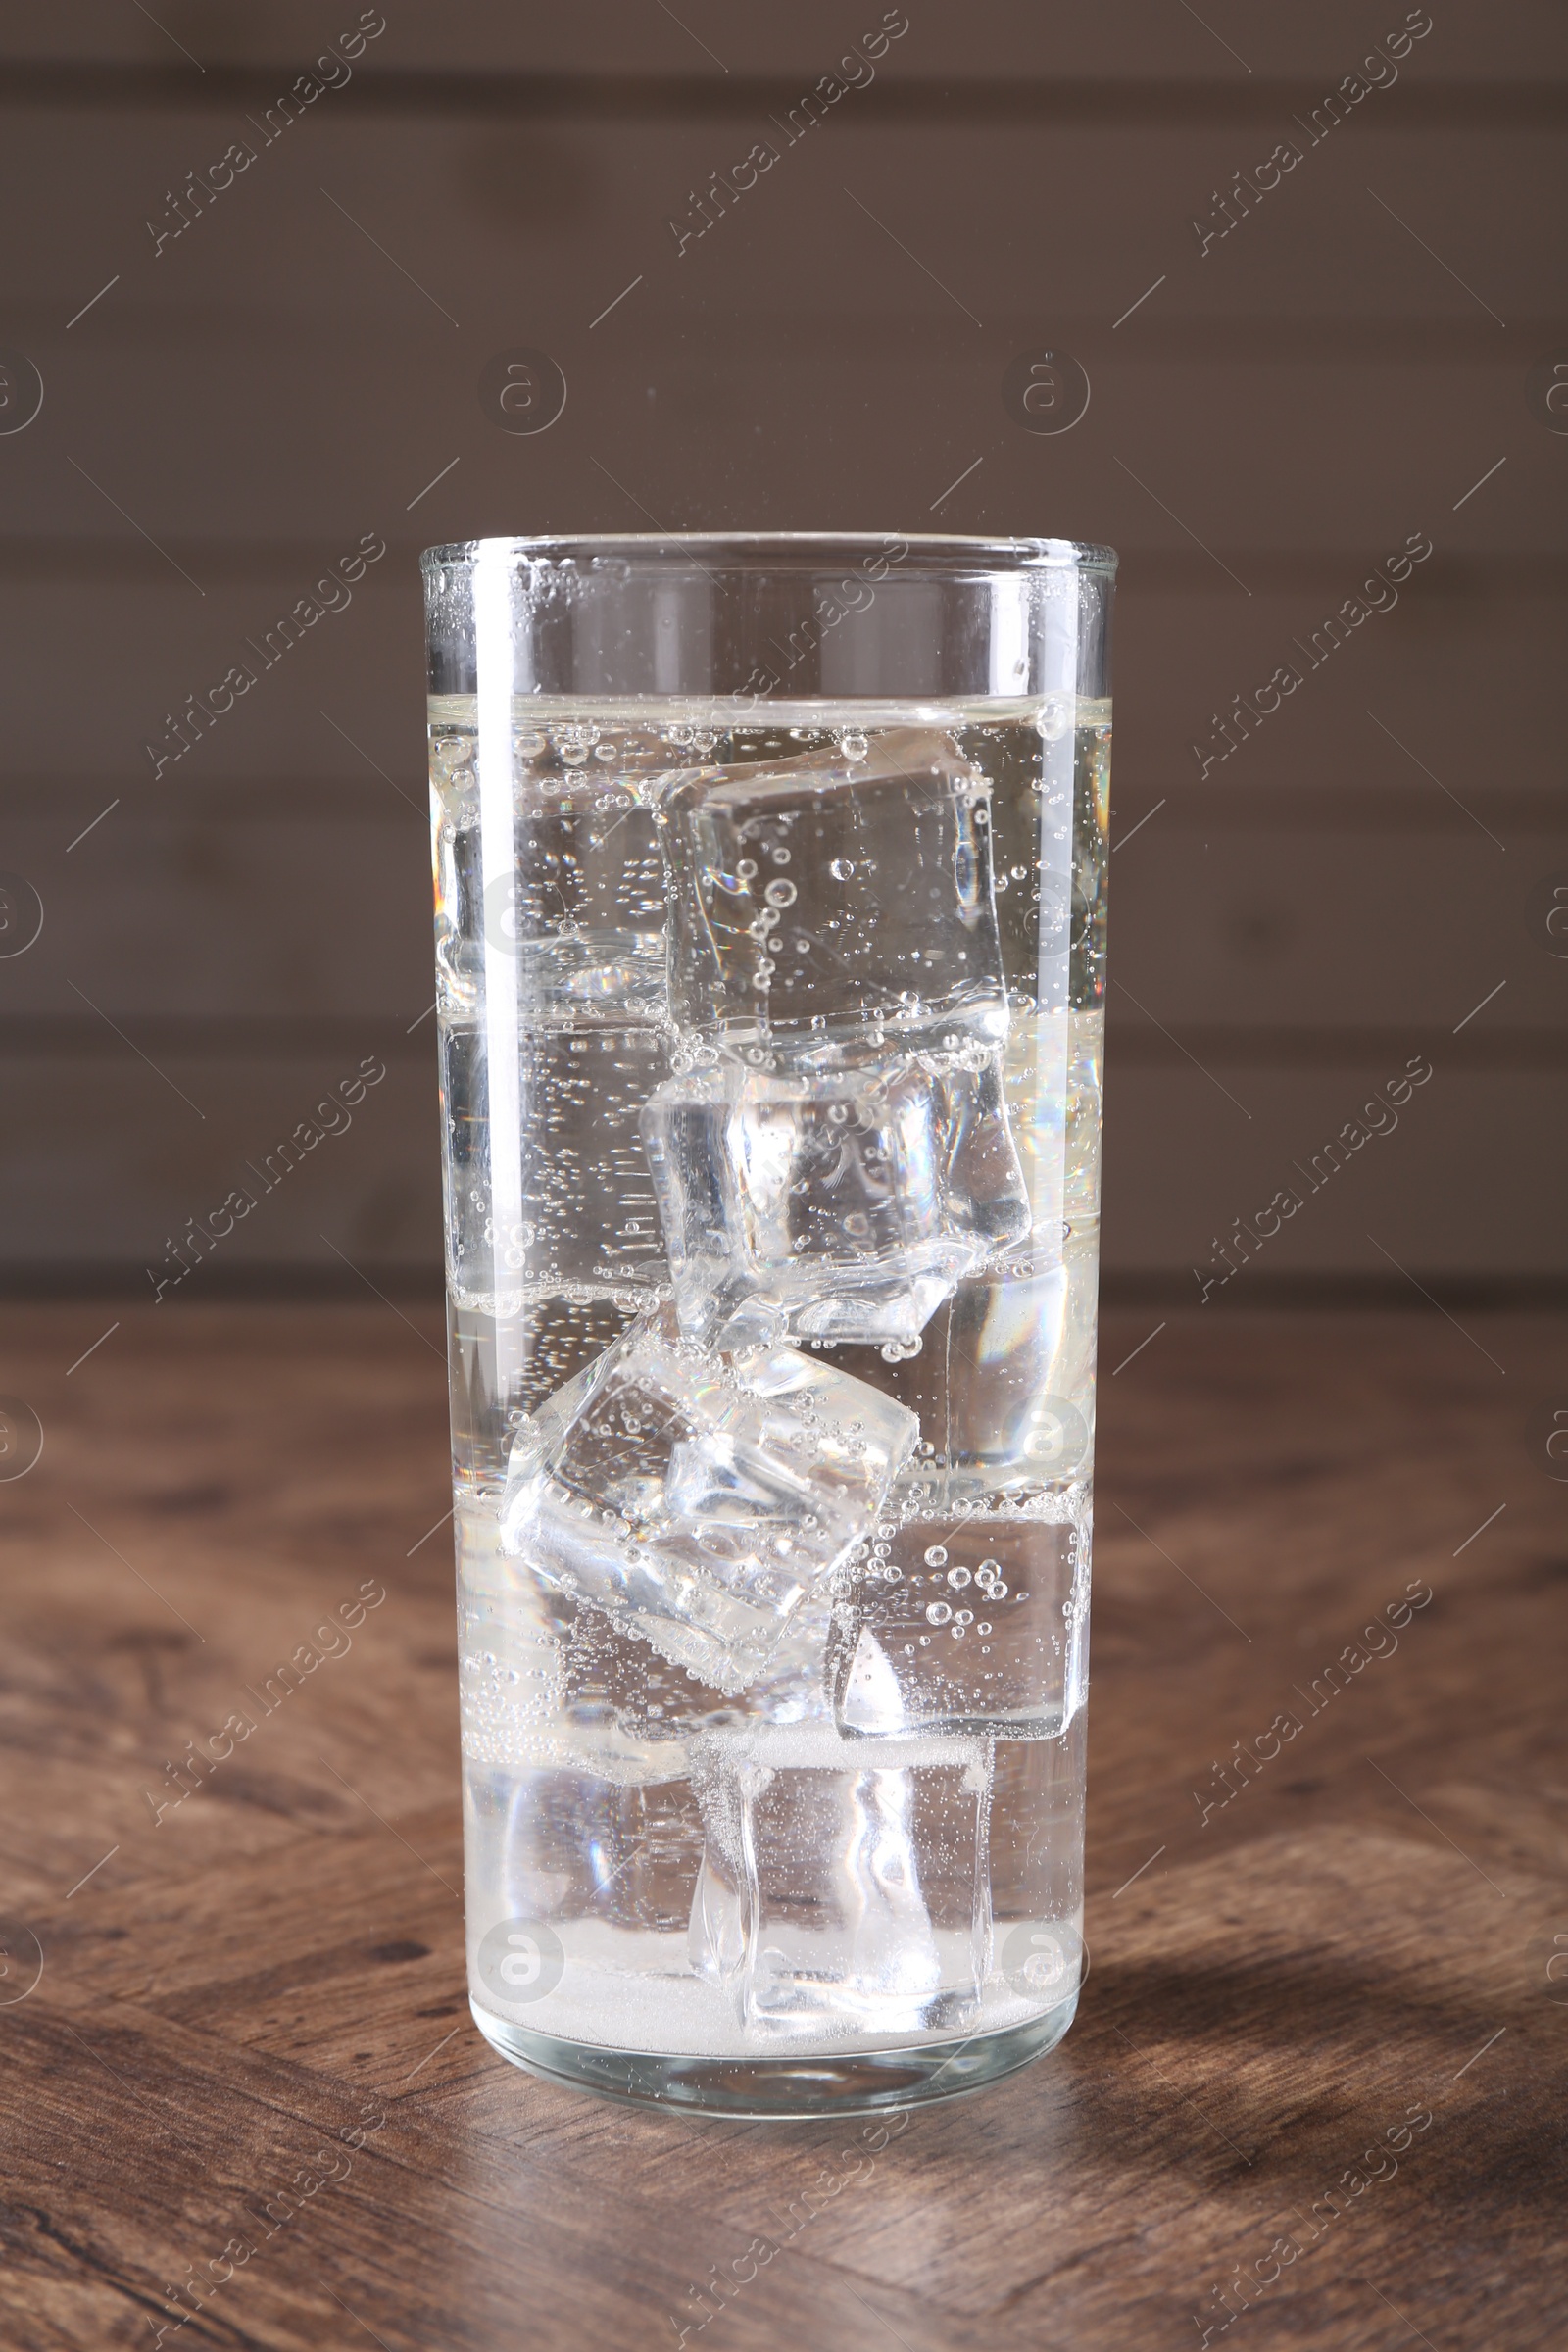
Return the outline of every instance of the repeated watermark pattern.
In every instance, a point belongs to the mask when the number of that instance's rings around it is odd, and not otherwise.
[[[545,1922],[528,1917],[514,1917],[495,1923],[479,1940],[474,1957],[478,1979],[498,2001],[509,2004],[524,2004],[548,1997],[558,1987],[565,1966],[564,1949],[557,1933]]]
[[[164,1266],[178,1265],[177,1274],[143,1268],[153,1288],[154,1303],[161,1303],[166,1289],[177,1288],[206,1261],[311,1152],[329,1138],[340,1138],[352,1125],[352,1107],[363,1103],[368,1090],[387,1077],[386,1065],[376,1054],[363,1057],[357,1071],[318,1101],[313,1111],[264,1154],[261,1171],[249,1160],[245,1164],[259,1191],[237,1184],[204,1222],[189,1214],[180,1237],[166,1236]]]
[[[44,919],[43,902],[35,886],[22,874],[0,870],[0,961],[12,959],[25,953],[34,945],[42,930]]]
[[[259,666],[239,660],[204,697],[190,692],[177,715],[166,711],[161,738],[145,740],[143,747],[157,781],[165,767],[183,759],[321,618],[346,610],[353,600],[352,585],[363,578],[368,565],[381,560],[388,548],[379,532],[363,533],[356,549],[329,565],[313,590],[301,596],[262,633],[262,647],[249,635],[243,640]]]
[[[1298,638],[1292,639],[1306,667],[1299,669],[1289,661],[1277,664],[1264,686],[1254,689],[1250,699],[1237,693],[1225,717],[1213,711],[1207,742],[1192,739],[1191,748],[1201,781],[1213,766],[1230,759],[1282,706],[1285,701],[1375,613],[1391,612],[1398,602],[1398,584],[1407,581],[1415,564],[1426,561],[1435,552],[1432,540],[1425,531],[1408,534],[1403,549],[1389,557],[1368,575],[1359,594],[1347,597],[1309,632],[1307,645]]]
[[[1558,1484],[1568,1483],[1568,1405],[1553,1402],[1544,1407],[1532,1419],[1530,1442],[1533,1455],[1539,1448],[1542,1466],[1548,1477]]]
[[[1568,353],[1559,349],[1529,369],[1526,381],[1527,400],[1532,416],[1548,430],[1557,435],[1568,434]]]
[[[23,1923],[8,1919],[0,1919],[0,2008],[16,2005],[28,1997],[40,1982],[44,1967],[44,1952],[36,1935]]]
[[[178,191],[166,190],[162,217],[144,221],[156,260],[162,258],[165,248],[182,235],[217,203],[220,197],[322,96],[345,87],[354,75],[350,60],[360,59],[368,43],[388,29],[386,20],[377,10],[365,10],[351,30],[338,35],[316,61],[314,70],[301,73],[272,105],[265,109],[262,123],[246,117],[261,145],[254,148],[242,138],[232,141],[217,164],[208,166],[205,174],[190,170]]]
[[[1389,1139],[1399,1125],[1398,1109],[1410,1102],[1414,1089],[1427,1083],[1435,1073],[1429,1057],[1418,1054],[1407,1060],[1404,1072],[1386,1082],[1337,1133],[1311,1154],[1306,1169],[1298,1160],[1292,1163],[1307,1188],[1303,1195],[1288,1185],[1278,1188],[1266,1207],[1254,1213],[1250,1223],[1236,1215],[1224,1241],[1212,1236],[1210,1265],[1224,1264],[1225,1272],[1206,1274],[1196,1266],[1191,1269],[1200,1291],[1200,1303],[1206,1304],[1211,1293],[1241,1273],[1298,1211],[1374,1138]]]
[[[896,2109],[863,2125],[855,2143],[820,2161],[817,2179],[808,2189],[769,2202],[767,2233],[754,2236],[745,2252],[725,2266],[713,2265],[704,2284],[693,2284],[686,2290],[691,2317],[668,2314],[677,2348],[684,2345],[731,2306],[781,2251],[787,2250],[817,2216],[849,2187],[863,2184],[875,2172],[876,2158],[908,2128],[910,2110]]]
[[[40,413],[44,397],[43,379],[36,366],[26,354],[13,348],[0,350],[0,437],[24,431]]]
[[[347,1654],[353,1645],[351,1634],[363,1626],[368,1613],[386,1601],[387,1589],[376,1579],[362,1581],[356,1597],[340,1603],[314,1628],[311,1635],[261,1679],[261,1690],[249,1682],[241,1687],[258,1711],[253,1717],[243,1708],[232,1709],[223,1725],[200,1741],[188,1738],[185,1757],[165,1764],[165,1790],[142,1789],[155,1827],[207,1784],[235,1751],[323,1663]]]
[[[0,1395],[0,1483],[21,1479],[33,1468],[42,1454],[44,1436],[41,1420],[29,1403],[18,1396]]]
[[[768,117],[783,143],[781,147],[764,137],[754,142],[745,158],[725,172],[710,171],[703,187],[689,190],[683,215],[665,219],[677,258],[684,258],[692,245],[710,233],[788,152],[827,118],[832,108],[855,90],[866,88],[875,78],[875,61],[885,56],[892,42],[908,33],[911,22],[901,8],[886,11],[878,27],[863,35],[840,60],[835,70],[822,75],[786,113],[784,122]]]
[[[186,2260],[187,2278],[165,2285],[164,2320],[156,2327],[149,2317],[154,2351],[195,2318],[206,2320],[213,2298],[323,2190],[346,2180],[353,2172],[353,2160],[370,2136],[385,2128],[386,2114],[368,2101],[363,2103],[361,2122],[340,2129],[333,2142],[322,2146],[282,2184],[249,2193],[239,2207],[253,2235],[232,2234],[219,2254],[198,2263]]]
[[[1091,398],[1091,383],[1086,369],[1072,354],[1059,346],[1031,348],[1015,355],[1002,376],[1002,405],[1013,421],[1035,435],[1055,435],[1071,430],[1087,413]]]
[[[827,636],[854,612],[867,609],[875,602],[875,584],[885,579],[891,567],[905,561],[909,551],[907,541],[894,537],[880,550],[863,558],[836,586],[818,592],[810,615],[789,633],[782,646],[774,644],[780,666],[755,662],[733,700],[743,704],[782,693],[796,669],[810,660]]]
[[[1306,1710],[1302,1716],[1288,1708],[1277,1711],[1265,1732],[1257,1736],[1250,1748],[1237,1739],[1225,1763],[1212,1762],[1211,1783],[1225,1793],[1207,1797],[1196,1789],[1191,1792],[1203,1828],[1212,1813],[1225,1810],[1300,1733],[1371,1663],[1393,1655],[1398,1648],[1398,1632],[1410,1626],[1414,1612],[1429,1606],[1435,1596],[1431,1585],[1413,1579],[1406,1585],[1406,1596],[1391,1602],[1310,1681],[1309,1691],[1292,1686]]]
[[[1225,193],[1213,189],[1210,212],[1204,220],[1194,217],[1191,222],[1200,257],[1206,258],[1214,244],[1238,228],[1306,157],[1376,89],[1392,88],[1398,78],[1397,61],[1408,57],[1415,41],[1433,31],[1433,20],[1423,9],[1408,13],[1403,26],[1387,35],[1362,62],[1361,71],[1348,74],[1309,113],[1307,121],[1292,118],[1308,142],[1304,149],[1288,139],[1280,141],[1261,165],[1254,166],[1250,175],[1237,169]]]
[[[781,114],[734,133],[731,154],[760,129],[741,161],[709,172],[669,210],[655,198],[646,212],[646,234],[664,268],[692,257],[734,213],[759,225],[750,198],[790,152],[836,115],[842,124],[859,113],[843,102],[873,84],[882,59],[911,30],[911,18],[901,8],[889,8],[879,23]],[[216,2256],[180,2262],[185,2280],[166,2286],[162,2311],[149,2323],[156,2348],[196,2319],[200,2337],[228,2333],[227,2310],[213,2300],[326,2189],[349,2179],[360,2152],[386,2124],[386,2115],[367,2102],[360,2123],[337,2132],[308,2119],[298,2127],[322,2141],[316,2153],[276,2186],[248,2193],[224,2221],[213,2216],[205,2226],[215,2239],[231,2220],[238,2225]],[[387,19],[368,8],[277,99],[254,115],[215,164],[188,172],[144,218],[145,244],[137,237],[137,268],[158,262],[160,292],[179,266],[172,257],[208,214],[239,215],[242,199],[229,208],[225,199],[272,145],[299,146],[286,134],[352,81],[359,59],[387,31]],[[240,1699],[218,1729],[185,1740],[183,1757],[165,1763],[163,1785],[141,1790],[154,1830],[220,1778],[235,1755],[255,1755],[247,1743],[324,1665],[347,1654],[354,1636],[388,1597],[385,1585],[368,1578],[354,1596],[329,1609],[285,1658],[238,1689]],[[1234,172],[1189,221],[1199,260],[1213,258],[1261,208],[1288,183],[1296,187],[1306,157],[1351,120],[1373,94],[1396,86],[1402,63],[1435,28],[1431,15],[1413,8],[1403,22],[1283,135],[1261,163]],[[809,2159],[818,2176],[798,2193],[778,2196],[741,2255],[710,2268],[705,2280],[688,2287],[685,2311],[667,2315],[678,2348],[716,2323],[846,2190],[872,2178],[884,2153],[909,2126],[908,2108],[866,2121],[848,2144]],[[1303,2213],[1295,2212],[1264,2253],[1208,2288],[1208,2309],[1192,2315],[1202,2347],[1276,2291],[1280,2281],[1377,2186],[1391,2180],[1434,2119],[1431,2109],[1411,2104]],[[387,543],[379,533],[368,533],[269,627],[243,640],[246,652],[205,695],[190,693],[142,745],[155,780],[183,759],[329,613],[345,611],[368,568],[387,556]],[[1232,759],[1372,616],[1396,609],[1402,587],[1435,553],[1432,538],[1421,530],[1373,570],[1356,595],[1342,600],[1251,694],[1238,694],[1190,744],[1200,780]],[[1236,1740],[1226,1759],[1213,1762],[1210,1788],[1192,1792],[1200,1828],[1228,1808],[1283,1754],[1299,1755],[1293,1742],[1374,1664],[1396,1654],[1402,1635],[1435,1598],[1431,1585],[1411,1580],[1403,1597],[1391,1601],[1348,1642],[1249,1741]],[[1398,1128],[1401,1112],[1435,1073],[1429,1059],[1417,1054],[1302,1164],[1251,1218],[1234,1217],[1226,1237],[1214,1236],[1209,1269],[1192,1268],[1201,1304],[1253,1264],[1304,1206],[1376,1139],[1386,1142]],[[370,1055],[268,1152],[218,1207],[168,1238],[162,1267],[146,1269],[155,1304],[193,1276],[320,1145],[347,1132],[354,1112],[388,1075],[384,1061]],[[812,677],[812,660],[829,634],[875,600],[879,585],[909,553],[906,541],[893,538],[817,600],[813,612],[753,672],[740,696],[761,702]],[[1002,408],[1012,425],[1037,437],[1067,433],[1083,419],[1090,406],[1090,377],[1076,359],[1056,343],[1016,351],[1001,380]],[[565,374],[547,352],[528,342],[493,352],[478,379],[478,403],[492,427],[519,438],[544,433],[564,414],[567,395]],[[560,1938],[546,1922],[511,1916],[497,1923],[477,1943],[476,1982],[509,2005],[544,2000],[559,1984],[565,1961]],[[1004,1979],[1018,1992],[1068,1985],[1080,1976],[1088,1957],[1071,1928],[1021,1921],[1004,1938],[998,1960]],[[45,395],[42,376],[24,353],[0,350],[0,437],[22,433],[37,416]],[[38,938],[43,919],[43,903],[23,876],[0,874],[0,961],[24,954]],[[28,1930],[0,1921],[0,2007],[27,1998],[43,1970],[43,1949]],[[0,1398],[0,1481],[22,1477],[37,1461],[44,1435],[36,1415],[19,1398]],[[1568,434],[1568,356],[1553,354],[1530,372],[1528,395],[1532,417],[1553,434]],[[1531,936],[1545,955],[1568,958],[1568,877],[1544,880],[1530,904]],[[1531,1426],[1532,1446],[1544,1443],[1547,1475],[1568,1479],[1568,1405],[1553,1405],[1545,1427]],[[1082,1450],[1083,1421],[1070,1404],[1052,1401],[1057,1457]],[[1548,1999],[1568,1999],[1568,1935],[1557,1935],[1544,1968]],[[590,332],[612,318],[644,281],[640,274],[587,323]],[[125,216],[128,238],[156,181],[150,172]],[[987,462],[978,456],[930,509],[933,514]],[[1166,198],[1172,235],[1177,236],[1187,202]],[[583,318],[630,269],[625,269],[581,306]],[[1166,281],[1161,278],[1114,322],[1118,328]],[[111,290],[107,286],[68,322],[68,332]],[[957,448],[941,471],[956,471],[972,445]],[[417,496],[422,499],[462,462],[455,458]],[[988,376],[985,395],[995,427],[996,381]],[[97,1862],[71,1892],[75,1895],[104,1866]],[[223,133],[220,128],[199,151],[209,153]],[[1511,401],[1519,399],[1517,374],[1509,378]],[[1074,445],[1088,459],[1090,433]],[[423,473],[447,452],[431,452]],[[542,320],[538,330],[553,337],[556,329]],[[1183,239],[1185,266],[1195,266]],[[632,379],[627,368],[615,388]]]
[[[1556,960],[1568,960],[1568,872],[1559,871],[1541,878],[1530,890],[1528,902],[1528,931],[1533,944]]]
[[[1230,2277],[1209,2288],[1209,2311],[1191,2314],[1203,2348],[1246,2312],[1255,2308],[1297,2261],[1311,2251],[1373,2186],[1393,2179],[1398,2170],[1398,2156],[1408,2152],[1416,2135],[1427,2132],[1434,2119],[1430,2108],[1412,2103],[1399,2122],[1386,2127],[1380,2137],[1312,2201],[1304,2218],[1297,2208],[1291,2218],[1298,2228],[1277,2234],[1266,2252],[1248,2267],[1235,2266]]]
[[[1548,1986],[1565,1986],[1564,1990],[1550,1990],[1548,1997],[1554,2005],[1568,2005],[1568,1934],[1557,1932],[1551,1937],[1551,1952],[1544,1962],[1544,1980]]]
[[[512,435],[533,435],[549,429],[560,417],[566,405],[567,385],[564,371],[549,354],[533,346],[516,346],[492,355],[481,371],[477,386],[479,406],[491,423]]]

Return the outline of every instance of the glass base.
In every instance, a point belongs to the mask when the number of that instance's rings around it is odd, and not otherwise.
[[[1062,2040],[1076,2009],[1076,1990],[1071,1998],[1024,2024],[968,2038],[873,2051],[751,2058],[652,2054],[583,2044],[525,2030],[469,2000],[474,2020],[491,2046],[508,2061],[544,2080],[625,2105],[756,2120],[808,2121],[834,2115],[860,2115],[976,2093],[1045,2054]]]

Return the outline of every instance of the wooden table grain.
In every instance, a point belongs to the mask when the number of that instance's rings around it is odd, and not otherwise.
[[[1568,2337],[1562,2115],[1568,2073],[1568,1769],[1562,1741],[1566,1503],[1544,1445],[1568,1385],[1562,1325],[1531,1316],[1115,1314],[1107,1324],[1091,1710],[1089,1976],[1077,2023],[1060,2050],[984,2096],[875,2125],[765,2126],[643,2117],[535,2082],[496,2060],[468,2022],[463,1981],[454,1633],[439,1314],[368,1299],[364,1307],[53,1305],[11,1309],[0,1346],[0,1387],[38,1416],[42,1456],[0,1486],[3,1531],[0,2342],[17,2352],[177,2345],[488,2352],[581,2346],[1140,2352],[1213,2344],[1508,2352]]]

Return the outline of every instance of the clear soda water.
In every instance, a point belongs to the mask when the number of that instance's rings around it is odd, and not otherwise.
[[[508,776],[478,760],[474,702],[446,696],[429,710],[472,1990],[488,2028],[615,2050],[744,2059],[888,2050],[1070,2017],[1078,1980],[1098,1230],[1109,704],[514,704]]]

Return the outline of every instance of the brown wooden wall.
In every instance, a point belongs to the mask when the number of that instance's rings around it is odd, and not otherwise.
[[[778,123],[884,17],[877,3],[582,0],[574,8],[386,0],[384,26],[270,142],[280,98],[360,12],[333,8],[75,0],[70,10],[0,7],[6,422],[43,379],[37,417],[0,439],[0,612],[7,705],[0,835],[14,943],[44,913],[34,944],[0,959],[0,1278],[141,1285],[174,1241],[368,1056],[387,1075],[185,1287],[278,1274],[407,1281],[439,1262],[417,548],[498,531],[768,526],[1056,532],[1120,548],[1105,1254],[1122,1283],[1195,1287],[1229,1230],[1294,1183],[1304,1206],[1223,1294],[1311,1274],[1351,1285],[1500,1286],[1568,1279],[1562,1060],[1568,966],[1545,930],[1552,877],[1568,882],[1562,727],[1567,417],[1547,406],[1552,362],[1568,363],[1568,32],[1553,0],[1435,0],[1402,58],[1362,68],[1408,12],[1340,0],[1075,3],[908,0],[875,74],[788,147]],[[145,748],[364,533],[387,543],[355,591],[176,763]],[[1042,345],[1072,352],[1093,394],[1070,433],[1025,431],[1001,398],[1007,362]],[[537,436],[502,431],[477,390],[488,359],[543,348],[566,375],[565,412]],[[1293,1176],[1413,1056],[1434,1074],[1315,1194]],[[1412,536],[1433,551],[1315,669],[1297,648]],[[779,161],[700,238],[691,195],[763,138]],[[1223,761],[1213,720],[1289,662],[1301,687]],[[255,152],[227,188],[174,202],[238,140]],[[1286,140],[1300,158],[1259,201],[1255,170]],[[1218,202],[1241,171],[1255,189],[1227,235]]]

